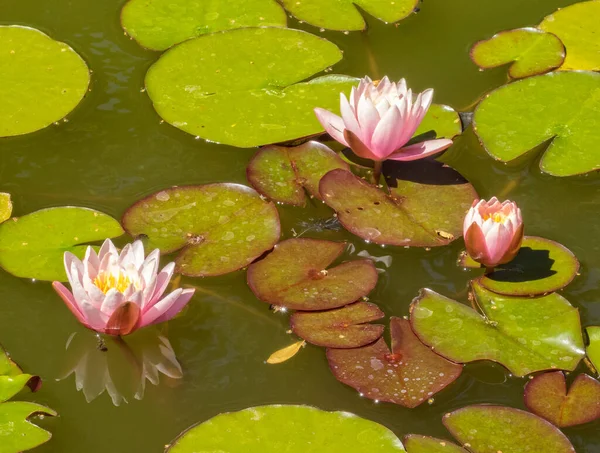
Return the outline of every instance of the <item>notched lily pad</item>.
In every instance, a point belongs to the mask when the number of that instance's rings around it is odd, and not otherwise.
[[[595,368],[597,373],[600,373],[600,327],[596,326],[591,326],[586,328],[586,332],[589,340],[589,344],[586,349],[586,353],[589,359],[592,363]]]
[[[2,72],[0,79],[0,98],[3,104],[0,110],[0,137],[14,136],[30,133],[44,128],[62,119],[76,107],[87,92],[90,79],[90,73],[84,60],[68,45],[54,40],[39,30],[22,26],[0,26],[0,65]]]
[[[126,32],[142,46],[154,50],[165,50],[173,45],[198,36],[225,30],[248,27],[271,26],[285,27],[287,20],[285,12],[281,6],[274,0],[229,0],[225,2],[191,2],[187,0],[129,0],[122,9],[121,16],[121,23]]]
[[[560,289],[568,285],[579,272],[579,262],[572,252],[562,245],[554,241],[540,237],[526,236],[523,242],[518,254],[513,261],[499,266],[491,273],[483,276],[479,279],[480,283],[488,289],[501,294],[518,296],[546,294]],[[480,267],[480,264],[472,260],[466,253],[462,253],[458,265],[465,267]]]
[[[326,69],[341,60],[342,54],[335,44],[306,32],[282,28],[268,27],[263,28],[245,28],[210,34],[186,41],[169,50],[149,69],[145,81],[148,93],[158,114],[167,122],[184,131],[211,141],[242,147],[250,147],[281,142],[320,133],[323,129],[313,112],[316,105],[338,113],[340,92],[348,93],[358,80],[347,76],[329,75],[305,81],[310,77]]]
[[[326,269],[344,252],[346,244],[321,240],[302,238],[297,238],[284,241],[276,245],[273,251],[266,258],[251,265],[248,270],[247,277],[248,285],[257,297],[265,302],[293,309],[309,311],[337,308],[355,301],[368,294],[376,286],[378,274],[372,261],[367,259],[348,261],[330,269]]]
[[[372,343],[381,337],[385,326],[378,324],[369,324],[369,322],[383,318],[385,315],[375,304],[360,302],[337,309],[319,312],[295,312],[290,319],[290,324],[293,332],[310,343],[320,346],[334,348],[355,348]]]
[[[564,374],[559,372],[544,373],[537,376],[527,383],[524,396],[525,404],[530,411],[559,427],[573,426],[590,422],[600,418],[600,382],[585,374],[581,374],[577,376],[567,392],[567,386]]]
[[[280,225],[277,211],[273,203],[264,201],[253,189],[239,184],[219,183],[205,185],[174,187],[157,192],[137,202],[125,212],[122,221],[125,230],[134,237],[146,237],[148,249],[158,248],[165,254],[180,251],[176,258],[176,272],[190,276],[213,276],[228,273],[245,267],[266,251],[272,248],[280,237]]]
[[[473,186],[454,170],[436,161],[430,160],[421,160],[417,162],[385,163],[384,170],[389,189],[388,193],[368,183],[349,172],[344,170],[332,170],[321,179],[320,186],[321,198],[336,211],[340,222],[348,231],[368,241],[380,244],[427,247],[446,245],[462,235],[462,225],[465,214],[477,196]]]
[[[0,223],[1,223],[7,220],[11,217],[13,207],[10,194],[6,193],[0,193]]]
[[[391,352],[382,337],[373,344],[359,348],[349,349],[327,349],[327,356],[331,370],[339,381],[356,389],[364,396],[370,399],[390,402],[411,408],[419,405],[443,389],[459,377],[463,367],[447,360],[432,351],[419,340],[413,332],[408,321],[401,318],[392,317],[390,321],[391,335]]]
[[[260,452],[265,453],[305,453],[310,452],[351,453],[392,453],[405,451],[400,441],[392,431],[381,425],[347,412],[328,412],[308,406],[282,405],[252,407],[238,412],[220,414],[207,421],[197,424],[184,432],[168,446],[165,453],[223,452],[234,453]]]
[[[1,345],[0,348],[0,404],[11,398],[21,391],[26,385],[34,392],[38,390],[41,385],[41,381],[39,377],[24,373],[16,363],[11,360]]]
[[[600,74],[594,72],[578,71],[564,71],[535,76],[506,85],[493,91],[480,102],[474,114],[474,129],[486,151],[495,159],[505,162],[511,161],[517,158],[547,141],[551,142],[541,158],[540,167],[543,172],[556,176],[571,176],[600,169],[600,150],[597,145],[600,140]]]
[[[280,0],[284,7],[291,13],[300,20],[321,28],[343,31],[356,30],[362,30],[366,29],[366,23],[357,7],[374,17],[387,23],[396,22],[409,16],[417,6],[420,0],[396,0],[391,2],[378,0],[336,0],[332,1],[312,0]]]
[[[474,453],[497,453],[501,452],[510,453],[539,453],[543,452],[562,453],[575,453],[575,450],[565,435],[549,422],[528,412],[508,407],[488,405],[475,405],[465,407],[445,415],[443,419],[443,423],[453,436]]]
[[[518,377],[537,371],[552,369],[574,370],[583,356],[583,342],[578,311],[565,299],[556,293],[536,298],[505,296],[489,291],[476,282],[472,282],[473,293],[481,314],[466,305],[447,298],[425,288],[411,304],[411,323],[415,332],[424,343],[431,347],[439,354],[458,363],[464,363],[480,360],[491,360],[502,364]]]
[[[567,48],[567,55],[561,69],[566,70],[591,70],[596,71],[600,70],[600,29],[598,19],[600,15],[600,3],[596,1],[587,1],[574,4],[560,9],[545,18],[539,26],[540,29],[553,33],[559,37]]]
[[[561,66],[565,58],[566,52],[563,43],[556,35],[533,28],[522,28],[511,30],[503,31],[486,40],[477,42],[473,47],[470,54],[473,62],[483,69],[498,67],[513,62],[509,69],[509,76],[516,79],[545,73]]]
[[[428,133],[436,133],[430,138],[446,138],[451,139],[462,133],[463,127],[461,119],[458,112],[448,105],[438,104],[432,104],[426,114],[415,133],[413,137]]]
[[[339,168],[349,170],[349,165],[327,146],[315,141],[311,141],[295,147],[268,146],[261,149],[254,155],[247,168],[247,179],[256,190],[274,201],[301,206],[306,203],[305,188],[310,195],[320,199],[318,188],[320,179],[329,171]]]
[[[68,251],[82,258],[89,243],[120,236],[123,231],[117,220],[99,211],[81,207],[59,207],[40,210],[24,216],[10,220],[0,224],[0,266],[10,273],[18,277],[52,281],[67,281],[63,262],[64,252]]]
[[[468,451],[457,445],[449,441],[441,439],[433,438],[433,437],[411,434],[404,437],[404,443],[407,453],[468,453]]]

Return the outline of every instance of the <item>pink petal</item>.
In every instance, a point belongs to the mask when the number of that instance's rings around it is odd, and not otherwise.
[[[431,140],[419,143],[402,148],[397,152],[388,157],[389,159],[399,161],[411,161],[421,159],[440,152],[448,148],[453,144],[452,140],[446,139],[437,139],[435,140]]]
[[[100,263],[98,256],[93,247],[88,247],[83,261],[84,270],[84,274],[89,276],[90,279],[93,279],[97,277],[99,267]]]
[[[338,116],[327,110],[320,108],[315,108],[314,111],[317,118],[325,130],[332,138],[345,146],[349,146],[345,140],[343,136],[343,132],[345,128],[342,118]]]
[[[377,110],[374,106],[371,100],[365,97],[360,97],[358,104],[358,119],[362,133],[362,140],[366,147],[370,147],[372,136],[380,120],[379,114]]]
[[[143,242],[140,240],[135,240],[132,245],[132,249],[134,256],[134,261],[137,269],[141,269],[140,268],[144,262],[144,249]]]
[[[402,146],[403,143],[398,142],[403,130],[403,120],[399,109],[395,106],[391,106],[390,108],[381,119],[374,132],[371,143],[371,151],[382,160],[387,158],[392,153]]]
[[[165,313],[154,320],[151,324],[156,324],[164,322],[169,320],[175,317],[187,304],[190,300],[194,294],[195,290],[193,289],[184,289],[179,297],[175,301],[172,305]]]
[[[142,311],[144,312],[156,304],[166,289],[173,274],[175,266],[175,262],[171,262],[165,266],[157,276],[154,291],[150,297],[142,301]]]
[[[52,286],[57,293],[65,303],[69,309],[78,320],[81,323],[88,328],[91,328],[84,315],[78,306],[77,303],[72,294],[62,283],[55,281],[52,284]]]
[[[362,139],[362,134],[360,126],[355,112],[350,105],[346,97],[343,93],[340,93],[340,107],[342,118],[344,123],[345,129],[350,130]]]
[[[148,308],[143,312],[141,320],[141,326],[146,326],[152,324],[156,319],[165,314],[169,310],[182,294],[184,289],[178,288],[156,303],[152,306]]]
[[[349,146],[356,155],[363,158],[374,160],[380,160],[378,156],[372,153],[370,149],[352,132],[348,130],[344,130],[344,136]]]
[[[496,223],[496,227],[486,236],[486,241],[488,245],[490,265],[494,266],[500,263],[504,257],[505,254],[509,251],[513,237],[506,227],[500,223]]]
[[[116,309],[125,301],[122,293],[115,289],[116,288],[111,288],[107,293],[100,307],[99,307],[101,312],[110,317]]]
[[[467,230],[464,236],[464,240],[467,252],[472,259],[485,265],[489,260],[489,254],[486,241],[486,238],[480,228],[476,223],[473,223]]]
[[[106,239],[102,245],[98,254],[99,260],[102,261],[105,255],[109,254],[118,255],[118,252],[116,248],[110,239]]]
[[[160,257],[160,251],[157,249],[150,253],[141,266],[139,272],[142,277],[145,284],[148,284],[151,280],[155,278],[157,273]]]

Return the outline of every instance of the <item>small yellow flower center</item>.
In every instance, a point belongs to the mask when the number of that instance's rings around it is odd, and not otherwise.
[[[493,222],[498,223],[503,223],[506,218],[506,215],[501,212],[491,214],[487,214],[483,216],[483,220],[485,221],[491,218]]]
[[[115,275],[111,273],[107,273],[103,272],[98,275],[93,282],[105,295],[111,289],[115,289],[122,293],[128,288],[131,283],[130,278],[126,275],[119,273]]]

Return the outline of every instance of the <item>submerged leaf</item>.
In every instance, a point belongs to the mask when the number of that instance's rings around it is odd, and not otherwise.
[[[567,386],[564,374],[559,371],[540,374],[527,383],[524,396],[525,404],[530,411],[559,427],[573,426],[590,422],[600,418],[600,382],[585,374],[578,375],[567,392]]]
[[[280,225],[277,210],[272,203],[264,201],[253,189],[239,184],[218,183],[205,185],[174,187],[157,192],[137,202],[126,211],[122,220],[125,230],[134,237],[146,237],[148,249],[159,248],[162,253],[180,252],[176,258],[176,272],[189,276],[213,276],[235,271],[244,267],[275,245],[280,235]]]
[[[574,370],[583,356],[583,342],[578,311],[565,299],[556,293],[537,298],[504,296],[489,291],[476,282],[471,282],[476,301],[483,315],[465,305],[426,289],[411,303],[411,323],[416,333],[423,342],[448,359],[461,363],[485,359],[495,361],[503,365],[519,377],[537,371],[551,369]]]
[[[545,73],[559,67],[565,59],[566,54],[564,45],[556,35],[544,32],[534,28],[522,28],[500,32],[489,39],[477,42],[473,47],[470,55],[475,64],[484,69],[492,68],[512,63],[509,69],[509,75],[513,78],[522,78]]]
[[[295,356],[300,350],[300,349],[306,345],[306,341],[300,340],[290,345],[276,351],[270,355],[266,362],[266,363],[271,364],[278,364],[286,361]]]
[[[449,361],[438,355],[422,343],[414,334],[408,321],[401,318],[392,317],[390,321],[391,333],[391,352],[382,337],[372,345],[351,349],[327,349],[327,356],[332,372],[339,381],[356,389],[364,396],[374,400],[390,402],[411,408],[419,405],[447,386],[459,377],[463,367]]]
[[[443,423],[453,436],[474,453],[551,453],[575,453],[575,450],[565,435],[560,432],[557,428],[545,420],[527,412],[507,407],[488,405],[476,405],[465,407],[444,415]]]
[[[381,425],[347,412],[328,412],[308,406],[284,405],[251,407],[238,412],[220,414],[207,421],[197,424],[184,432],[167,447],[166,453],[226,452],[231,453],[247,453],[251,452],[270,453],[374,453],[392,453],[405,451],[400,441],[392,431]]]
[[[68,251],[82,258],[87,248],[85,244],[123,235],[123,230],[116,220],[104,213],[91,209],[79,207],[59,207],[40,210],[24,216],[0,224],[0,266],[10,273],[19,277],[53,281],[67,281],[63,260],[64,253]]]
[[[256,296],[264,302],[299,310],[313,311],[335,308],[351,303],[368,294],[376,286],[378,274],[371,260],[364,259],[345,262],[331,269],[327,269],[343,252],[346,244],[322,240],[303,238],[297,238],[284,241],[276,245],[274,249],[266,258],[251,265],[248,270],[247,277],[248,284]]]
[[[149,70],[145,81],[148,93],[158,114],[167,122],[191,134],[213,141],[240,147],[250,147],[286,141],[319,133],[324,131],[313,111],[316,105],[339,113],[339,92],[349,92],[358,80],[347,76],[329,75],[306,81],[310,77],[338,62],[342,57],[341,51],[331,42],[302,31],[280,28],[245,28],[210,34],[186,41],[165,52]]]

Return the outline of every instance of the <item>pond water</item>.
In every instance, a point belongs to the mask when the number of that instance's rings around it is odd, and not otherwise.
[[[506,369],[490,362],[469,364],[453,387],[436,395],[433,403],[413,409],[367,400],[332,377],[322,348],[308,346],[286,364],[268,365],[263,362],[274,351],[291,343],[286,315],[270,313],[268,305],[257,300],[246,284],[244,271],[214,278],[183,279],[182,283],[197,285],[198,291],[184,314],[160,329],[167,335],[183,371],[182,379],[162,377],[159,386],[147,385],[143,400],[128,397],[129,404],[114,405],[106,393],[90,402],[76,388],[75,376],[64,377],[78,357],[73,343],[66,349],[70,337],[95,346],[93,334],[77,323],[48,283],[20,279],[0,271],[0,341],[25,370],[40,375],[45,382],[41,392],[21,396],[56,409],[61,416],[39,421],[54,437],[36,452],[160,452],[182,430],[219,413],[262,404],[293,403],[314,405],[324,409],[346,410],[388,426],[399,436],[411,433],[448,437],[440,419],[444,413],[471,403],[495,403],[523,409],[522,392],[525,379],[511,377]],[[16,216],[46,207],[70,205],[93,207],[119,219],[126,208],[143,196],[173,185],[231,182],[246,183],[246,165],[255,151],[207,143],[161,122],[143,88],[144,74],[160,53],[145,50],[124,35],[118,19],[123,0],[73,1],[4,0],[0,4],[0,23],[33,26],[74,47],[93,70],[91,91],[66,122],[25,136],[0,139],[0,191],[12,193]],[[368,33],[325,32],[290,19],[290,27],[304,29],[329,39],[344,50],[344,59],[336,65],[333,72],[358,76],[406,78],[415,91],[435,87],[435,102],[447,104],[460,111],[468,110],[482,94],[507,82],[505,67],[481,72],[468,58],[472,44],[501,30],[537,24],[546,15],[576,0],[425,0],[419,13],[393,26],[369,18]],[[442,159],[470,180],[482,197],[509,197],[519,203],[526,219],[526,234],[551,238],[570,248],[582,263],[581,275],[561,293],[580,309],[583,326],[600,323],[600,246],[600,180],[594,175],[560,179],[541,173],[532,157],[508,165],[496,162],[483,151],[472,131],[468,128]],[[312,228],[302,236],[353,242],[357,252],[365,250],[372,256],[390,256],[392,261],[370,297],[387,315],[404,316],[420,288],[427,287],[463,301],[470,274],[454,265],[463,241],[432,250],[385,247],[365,243],[346,231]],[[307,229],[306,219],[328,219],[332,212],[319,202],[310,202],[306,208],[279,206],[284,239]],[[600,432],[594,423],[564,430],[579,453],[600,451]],[[88,366],[86,379],[88,388],[101,382],[100,369]],[[116,361],[110,365],[127,382],[126,364]],[[115,343],[107,342],[109,350],[120,347]]]

